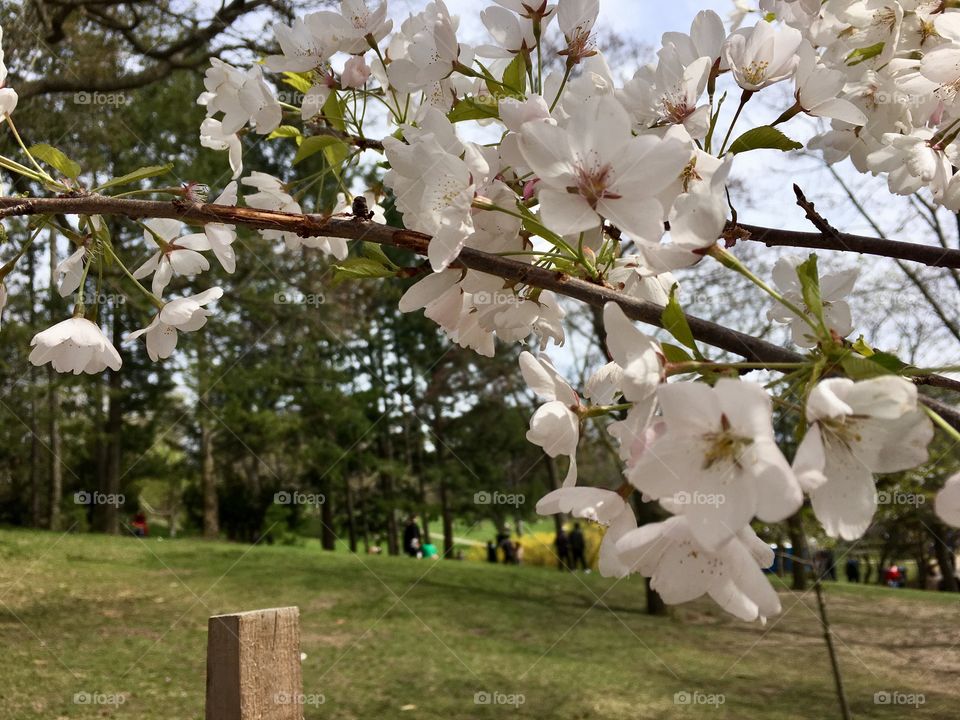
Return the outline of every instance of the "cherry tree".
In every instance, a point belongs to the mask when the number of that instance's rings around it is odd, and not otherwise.
[[[796,195],[814,229],[804,233],[741,223],[727,190],[742,155],[798,151],[785,126],[799,114],[829,119],[831,127],[805,144],[832,164],[848,160],[855,171],[885,178],[892,194],[926,193],[933,204],[960,212],[960,103],[960,12],[941,2],[761,0],[762,13],[731,32],[716,13],[701,11],[688,29],[666,29],[656,60],[619,85],[595,40],[599,0],[497,0],[478,14],[491,42],[474,48],[458,40],[459,21],[437,0],[394,27],[385,5],[343,0],[339,11],[318,11],[272,29],[282,52],[244,69],[213,58],[206,73],[199,144],[221,152],[232,179],[220,189],[192,181],[179,188],[149,186],[172,166],[148,167],[92,186],[84,169],[50,144],[24,144],[14,122],[18,97],[0,57],[0,114],[21,155],[0,158],[0,167],[29,184],[31,193],[0,198],[0,218],[29,218],[16,253],[0,270],[0,313],[8,298],[3,280],[47,228],[63,234],[76,249],[57,269],[60,295],[76,297],[73,315],[34,337],[28,361],[79,374],[120,368],[122,357],[99,327],[86,289],[108,263],[121,269],[131,292],[145,296],[156,311],[128,341],[143,342],[155,362],[175,353],[179,333],[196,332],[217,316],[218,286],[185,298],[165,293],[174,276],[201,277],[215,259],[229,274],[244,260],[233,251],[237,225],[252,228],[290,252],[313,247],[332,257],[341,276],[356,279],[416,278],[399,302],[399,312],[423,312],[454,343],[492,357],[499,343],[524,343],[519,371],[543,403],[531,418],[527,440],[568,463],[565,481],[536,506],[545,515],[563,512],[608,526],[599,557],[602,574],[644,574],[669,604],[706,596],[743,621],[763,620],[780,612],[780,601],[762,573],[774,559],[750,523],[785,521],[809,501],[826,535],[854,541],[868,529],[877,506],[875,475],[922,466],[936,431],[960,443],[960,413],[934,394],[960,390],[957,366],[915,367],[877,348],[883,339],[863,336],[846,302],[857,275],[823,266],[816,253],[782,258],[768,281],[748,268],[736,251],[746,243],[860,253],[936,267],[960,268],[960,250],[853,235],[836,230],[798,190]],[[683,293],[673,274],[712,265],[746,279],[769,298],[768,317],[791,328],[792,344],[784,347],[684,313]],[[565,297],[602,309],[609,360],[580,389],[573,386],[545,351],[565,342]],[[244,172],[244,148],[263,140],[297,145],[295,162],[320,153],[344,189],[337,208],[312,207],[311,177]],[[577,449],[584,421],[600,421],[618,446],[624,477],[617,487],[587,487],[577,477]],[[157,251],[140,267],[131,268],[102,219],[109,215],[134,223]],[[760,92],[793,84],[790,102],[769,124],[743,128],[743,108]],[[936,501],[943,521],[960,526],[960,479],[953,477]],[[345,167],[376,168],[387,198],[343,182]],[[639,526],[629,497],[635,493],[669,513],[669,520]],[[426,259],[413,267],[400,267],[378,247],[399,247]],[[786,418],[799,449],[788,459],[774,418]],[[401,212],[404,227],[387,226],[382,201]],[[667,331],[669,342],[642,332],[635,321]],[[560,46],[561,72],[552,72],[548,48]]]

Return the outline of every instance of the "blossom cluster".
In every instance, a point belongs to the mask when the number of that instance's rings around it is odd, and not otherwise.
[[[384,3],[372,9],[364,0],[342,0],[339,11],[320,11],[272,28],[279,52],[244,70],[215,58],[205,73],[200,145],[226,153],[232,179],[211,204],[303,214],[310,185],[254,171],[244,176],[243,144],[251,136],[297,144],[297,161],[319,152],[338,178],[379,148],[383,187],[406,228],[429,236],[428,264],[403,270],[418,277],[399,301],[401,312],[423,311],[454,343],[492,357],[499,342],[527,344],[520,356],[521,374],[542,403],[532,418],[527,438],[551,456],[570,458],[565,481],[537,504],[542,514],[568,513],[606,525],[599,568],[606,575],[644,574],[668,603],[683,602],[705,594],[743,620],[777,614],[778,597],[762,574],[774,558],[751,524],[783,522],[808,501],[827,535],[852,541],[866,533],[877,507],[875,476],[924,464],[934,429],[910,379],[872,360],[869,346],[847,340],[855,328],[846,298],[856,279],[856,272],[819,272],[815,258],[783,257],[773,272],[774,287],[757,279],[717,243],[728,227],[728,182],[739,154],[801,147],[780,129],[801,114],[830,121],[830,129],[808,143],[833,163],[849,157],[857,170],[885,176],[893,193],[929,191],[936,202],[960,211],[959,163],[960,11],[943,2],[876,0],[763,0],[755,24],[729,29],[714,11],[698,12],[688,32],[666,32],[654,59],[626,80],[615,76],[595,40],[600,0],[496,0],[479,15],[490,41],[474,47],[458,39],[459,21],[441,0],[429,1],[395,28]],[[792,401],[740,374],[757,368],[706,360],[688,333],[671,330],[684,349],[640,333],[616,302],[603,309],[608,360],[578,393],[543,351],[565,341],[563,306],[555,293],[462,266],[457,259],[466,248],[579,278],[682,317],[673,273],[713,258],[752,279],[773,298],[769,319],[790,325],[792,343],[809,353],[792,370]],[[156,252],[129,276],[158,312],[132,339],[143,337],[152,360],[170,357],[181,333],[201,328],[224,293],[218,288],[166,301],[162,296],[174,276],[199,277],[215,258],[228,274],[236,269],[235,226],[213,222],[192,233],[178,219],[145,220],[142,237]],[[30,361],[77,373],[120,368],[120,356],[78,303],[76,316],[36,336]],[[578,485],[577,452],[585,419],[606,416],[626,469],[616,489]],[[91,264],[115,255],[99,217],[81,218],[76,250],[58,268],[60,294],[82,293]],[[264,240],[319,251],[350,267],[350,247],[339,237],[307,237],[276,229],[259,231]],[[770,87],[791,88],[781,113],[767,125],[738,129],[743,106]],[[947,522],[960,521],[960,480],[953,479],[938,498],[938,511]],[[0,56],[0,113],[9,117],[17,103]],[[657,503],[668,519],[638,527],[633,504]],[[357,220],[385,223],[385,210],[370,193]],[[774,422],[792,416],[796,452],[786,458],[784,433]],[[352,215],[352,197],[345,191],[333,214]],[[381,141],[369,142],[374,117],[389,129]],[[195,189],[186,188],[186,201],[204,202]],[[386,264],[376,278],[399,274]]]

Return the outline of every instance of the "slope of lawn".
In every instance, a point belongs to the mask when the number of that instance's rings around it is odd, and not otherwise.
[[[190,719],[203,717],[206,628],[209,615],[293,604],[301,608],[305,719],[503,718],[571,719],[741,718],[822,720],[839,717],[814,596],[781,591],[785,612],[764,626],[737,622],[704,600],[675,609],[667,619],[645,616],[642,578],[615,581],[536,568],[323,553],[313,547],[255,547],[190,540],[144,540],[0,530],[0,716],[5,720],[80,718]],[[853,715],[858,718],[960,718],[960,637],[957,598],[936,594],[847,586],[827,589],[827,599]],[[875,693],[895,701],[916,701],[915,706],[875,703]],[[496,702],[477,704],[477,693],[488,693]],[[108,704],[76,702],[91,696]]]

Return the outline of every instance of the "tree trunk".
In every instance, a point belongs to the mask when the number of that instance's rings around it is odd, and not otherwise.
[[[59,419],[60,409],[60,400],[56,374],[51,365],[47,365],[48,393],[47,397],[50,465],[49,503],[48,528],[52,530],[60,530],[60,505],[63,488],[61,457],[61,439]],[[51,325],[57,321],[57,311],[54,298],[56,283],[56,267],[58,263],[56,232],[51,230],[50,252],[50,297],[49,304]]]
[[[792,586],[795,591],[805,591],[807,583],[807,576],[806,563],[808,559],[807,544],[802,519],[799,512],[787,519],[788,534],[793,548],[792,565],[792,573],[793,581]]]
[[[637,514],[638,526],[660,521],[661,517],[657,507],[652,503],[646,503],[642,502],[638,493],[633,493],[631,497]],[[661,616],[667,614],[667,607],[660,595],[652,588],[650,579],[645,577],[645,592],[647,608],[647,614]]]
[[[345,479],[345,490],[347,509],[347,523],[349,548],[352,553],[356,553],[358,544],[357,537],[357,531],[355,515],[354,494],[350,476],[346,474]]]
[[[323,550],[332,551],[336,550],[336,534],[333,527],[334,521],[333,503],[331,490],[332,488],[330,482],[324,482],[320,489],[323,494],[323,502],[321,505],[321,545]]]
[[[209,414],[204,403],[208,400],[206,396],[207,374],[207,362],[206,343],[202,335],[198,333],[197,346],[198,396],[197,409],[197,417],[200,428],[201,442],[201,489],[203,500],[203,538],[208,539],[218,539],[220,532],[217,487],[214,459],[214,439]]]
[[[453,522],[453,515],[450,507],[449,498],[449,493],[445,477],[440,483],[440,493],[443,535],[443,557],[449,559],[453,558],[454,541]]]
[[[37,394],[36,367],[31,363],[29,367],[30,397],[30,409],[29,422],[31,438],[30,443],[30,461],[29,474],[30,496],[30,522],[32,527],[39,528],[42,524],[43,494],[40,477],[40,441],[38,421],[39,406]],[[30,305],[29,310],[29,321],[31,330],[35,329],[37,320],[35,276],[36,268],[35,248],[31,246],[27,254],[28,296]]]
[[[944,583],[944,590],[956,593],[958,589],[953,550],[946,545],[942,539],[946,534],[946,527],[938,520],[932,518],[926,523],[933,542],[934,552]]]

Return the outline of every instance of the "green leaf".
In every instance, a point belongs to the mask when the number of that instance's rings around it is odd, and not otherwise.
[[[303,93],[307,93],[312,88],[313,83],[305,73],[283,72],[283,82],[297,90]]]
[[[338,283],[349,279],[370,279],[392,277],[396,274],[394,270],[384,266],[381,262],[365,257],[352,257],[334,266],[335,271],[334,282]]]
[[[803,300],[808,310],[826,327],[823,312],[823,305],[821,295],[817,258],[816,254],[811,254],[807,261],[797,266],[796,272],[801,285]]]
[[[865,357],[869,357],[876,353],[865,340],[863,335],[860,335],[857,341],[852,346],[855,351]]]
[[[520,94],[525,94],[527,86],[526,65],[526,61],[523,54],[520,52],[508,66],[505,71],[503,77],[503,84],[512,90]]]
[[[293,163],[295,165],[326,148],[333,145],[338,144],[346,148],[346,146],[342,141],[335,137],[326,135],[304,137],[295,156]]]
[[[910,366],[892,354],[880,351],[882,352],[875,352],[868,357],[862,357],[851,353],[842,358],[840,363],[847,375],[854,380],[858,380],[893,374],[900,374]]]
[[[693,357],[682,348],[676,345],[669,343],[661,343],[661,348],[668,363],[674,364],[676,363],[693,362]]]
[[[663,327],[667,331],[684,346],[692,350],[697,359],[701,357],[691,330],[685,315],[676,297],[678,287],[676,283],[671,289],[669,301],[661,316]]]
[[[29,149],[29,154],[54,168],[66,177],[71,179],[76,180],[81,171],[81,166],[77,163],[71,160],[60,150],[50,145],[41,143],[33,146]]]
[[[362,242],[361,251],[362,256],[379,263],[384,266],[395,270],[397,267],[389,257],[385,253],[379,244],[368,242]]]
[[[499,118],[498,107],[498,102],[494,96],[490,96],[486,101],[479,101],[475,98],[465,98],[459,101],[448,115],[449,122],[454,123],[471,120],[492,119]]]
[[[172,170],[174,164],[170,163],[165,165],[150,166],[142,167],[124,175],[110,180],[95,188],[94,191],[101,191],[107,188],[115,187],[137,182],[144,179],[161,175],[166,174]]]
[[[851,66],[859,64],[867,60],[880,55],[884,51],[885,43],[881,41],[876,44],[856,49],[849,53],[846,59],[846,63]]]
[[[281,125],[274,131],[268,135],[267,139],[296,137],[300,137],[302,134],[298,127],[287,125]]]
[[[341,173],[341,167],[350,154],[350,147],[341,141],[337,141],[336,143],[328,145],[323,149],[324,157],[333,170],[335,174],[339,177]]]
[[[775,127],[769,126],[761,126],[751,129],[744,133],[731,144],[729,151],[734,154],[759,149],[774,149],[782,151],[788,151],[803,148],[802,144],[791,139]]]
[[[346,129],[344,119],[343,104],[336,91],[332,91],[329,96],[322,109],[322,113],[331,126],[344,133]]]

